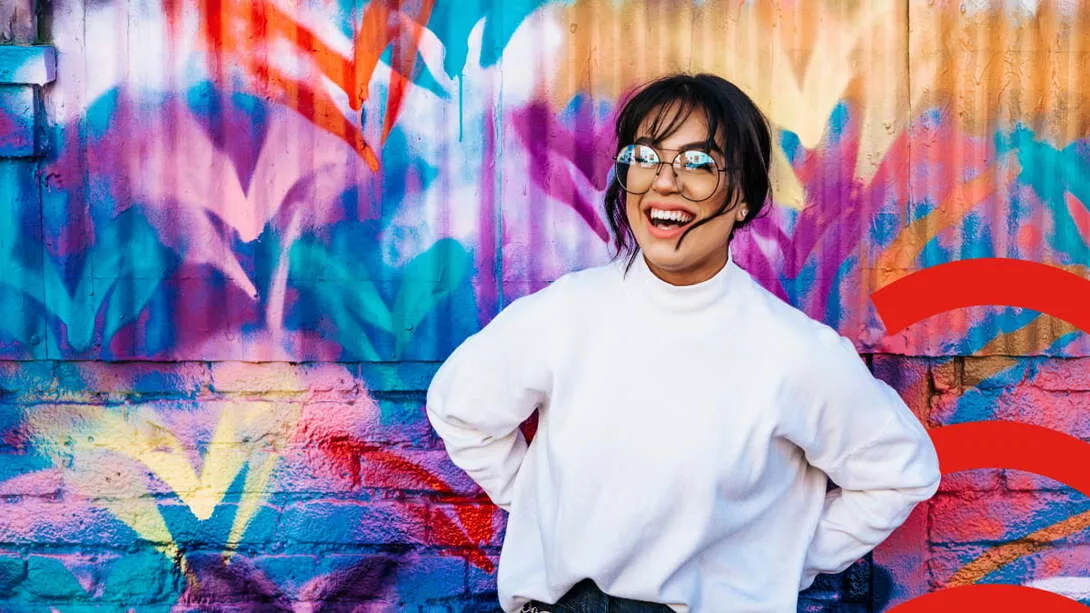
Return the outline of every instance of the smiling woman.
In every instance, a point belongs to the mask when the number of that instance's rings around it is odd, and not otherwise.
[[[635,258],[635,241],[657,276],[678,286],[707,280],[726,263],[728,244],[735,228],[743,226],[764,207],[769,199],[770,130],[763,114],[743,92],[725,79],[712,75],[665,77],[642,89],[625,104],[617,122],[618,151],[615,168],[616,181],[606,193],[606,213],[612,229],[618,254],[627,254],[629,266]]]
[[[614,180],[604,202],[618,257],[609,264],[564,275],[545,289],[517,300],[456,349],[434,377],[427,396],[427,415],[451,457],[509,516],[498,571],[498,593],[505,611],[788,613],[796,610],[798,590],[809,587],[818,573],[839,572],[879,544],[938,488],[939,474],[935,451],[923,427],[893,389],[871,375],[847,339],[774,296],[732,260],[730,246],[734,232],[757,216],[769,198],[770,133],[763,115],[745,94],[724,79],[710,75],[674,75],[645,86],[625,103],[618,117]],[[519,426],[537,409],[538,430],[529,444]],[[841,488],[827,493],[830,477]]]

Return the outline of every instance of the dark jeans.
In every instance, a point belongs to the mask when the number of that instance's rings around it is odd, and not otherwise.
[[[523,607],[522,611],[529,612],[536,610],[541,613],[672,613],[672,609],[662,604],[627,599],[610,596],[602,592],[592,580],[586,579],[575,585],[554,605],[533,601]]]

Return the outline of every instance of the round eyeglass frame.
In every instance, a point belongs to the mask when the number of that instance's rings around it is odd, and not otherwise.
[[[708,152],[693,148],[677,150],[663,149],[661,151],[676,151],[674,158],[668,162],[662,159],[654,163],[658,166],[647,189],[643,191],[631,191],[620,178],[620,174],[617,170],[617,166],[622,163],[620,159],[621,155],[630,147],[642,146],[647,147],[655,151],[657,157],[659,150],[645,143],[632,143],[620,149],[618,153],[612,156],[614,171],[614,178],[622,189],[627,193],[635,195],[642,195],[650,192],[653,187],[654,183],[662,169],[663,165],[669,164],[673,167],[675,184],[678,188],[678,193],[687,200],[694,202],[701,202],[709,199],[714,196],[720,184],[720,175],[735,167],[720,168],[715,159],[709,156],[716,169],[716,184],[707,197],[697,199],[688,197],[681,188],[680,174],[678,171],[679,161],[683,153],[691,151],[698,151],[705,154]]]

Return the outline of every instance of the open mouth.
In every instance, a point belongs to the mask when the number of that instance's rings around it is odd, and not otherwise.
[[[670,210],[660,209],[652,207],[647,211],[646,215],[652,234],[665,238],[672,237],[680,234],[682,230],[695,220],[695,216],[682,210]]]

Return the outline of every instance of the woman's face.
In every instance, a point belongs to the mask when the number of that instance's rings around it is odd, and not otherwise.
[[[670,163],[681,150],[702,149],[700,144],[708,141],[707,123],[702,113],[694,112],[669,136],[659,143],[650,138],[649,125],[656,112],[652,111],[637,130],[636,143],[645,144],[653,149],[663,163],[648,192],[641,194],[626,193],[626,214],[636,240],[651,270],[661,279],[675,285],[687,285],[701,282],[714,276],[726,263],[728,239],[735,223],[744,215],[745,207],[735,205],[725,213],[692,230],[677,249],[677,243],[682,234],[698,221],[710,217],[723,206],[727,193],[728,175],[713,168],[704,171],[705,176],[684,170],[681,177]],[[682,196],[702,198],[706,191],[700,191],[701,182],[707,182],[712,174],[718,174],[717,185],[709,198],[695,202]],[[718,152],[708,151],[718,169],[724,169],[724,159]]]

